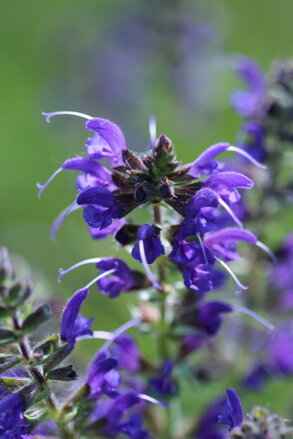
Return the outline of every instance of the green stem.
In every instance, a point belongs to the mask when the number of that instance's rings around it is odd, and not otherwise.
[[[159,355],[161,359],[162,363],[169,357],[168,348],[168,323],[166,318],[167,310],[167,298],[168,292],[167,277],[166,266],[162,257],[156,260],[158,275],[159,282],[163,288],[160,292],[160,324],[158,332],[158,347]],[[165,428],[163,434],[164,439],[171,439],[171,413],[170,409],[167,409],[167,416]],[[153,209],[154,223],[160,227],[162,224],[161,210],[159,204],[154,204]]]

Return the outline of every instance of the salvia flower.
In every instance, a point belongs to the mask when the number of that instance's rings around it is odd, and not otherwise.
[[[74,294],[68,302],[63,312],[61,323],[61,339],[68,342],[70,345],[74,344],[77,338],[84,335],[92,335],[93,333],[90,327],[94,319],[87,319],[83,316],[78,314],[82,305],[88,294],[88,290],[79,290]]]
[[[149,224],[144,224],[139,228],[138,233],[138,240],[143,242],[144,251],[146,260],[148,264],[152,264],[159,256],[165,253],[164,248],[158,236],[159,230],[153,226],[147,225]],[[139,242],[137,242],[134,247],[131,254],[136,259],[142,262],[139,245]]]
[[[88,283],[82,290],[88,290],[92,285],[96,283],[100,290],[101,294],[107,295],[111,298],[119,296],[121,292],[128,291],[136,287],[136,282],[134,274],[127,264],[120,259],[116,258],[91,258],[77,263],[65,270],[61,269],[59,271],[58,281],[61,281],[62,277],[69,272],[85,264],[95,264],[96,268],[100,270],[100,274]]]
[[[112,192],[102,186],[98,187],[99,186],[86,189],[78,195],[77,200],[77,204],[80,205],[85,206],[84,211],[84,219],[91,227],[103,229],[111,225],[112,219],[117,218],[123,213],[124,209],[122,206],[120,206]]]
[[[95,133],[93,137],[87,140],[86,146],[89,157],[96,159],[107,158],[109,161],[112,167],[123,165],[122,155],[122,151],[126,149],[126,142],[123,134],[120,128],[114,123],[102,118],[93,118],[85,123],[86,128]]]
[[[25,408],[25,404],[19,393],[12,393],[0,400],[0,437],[4,439],[18,439],[22,437],[22,435],[29,433],[31,429],[30,423],[24,418],[23,413]]]
[[[219,424],[218,419],[219,414],[224,410],[225,401],[225,397],[218,398],[209,405],[201,416],[197,427],[195,433],[194,438],[199,439],[226,439],[226,430],[222,428]]]
[[[110,277],[106,276],[98,280],[98,285],[101,293],[107,295],[111,298],[119,296],[121,292],[128,291],[135,287],[136,284],[133,272],[130,269],[122,260],[115,258],[104,258],[96,264],[97,268],[101,270],[101,274],[102,274],[110,270],[114,270]]]
[[[195,325],[198,327],[203,329],[207,334],[212,335],[216,333],[219,329],[222,322],[222,318],[221,314],[226,313],[232,312],[233,308],[230,304],[218,301],[212,301],[214,302],[209,302],[202,305],[198,308],[196,312]]]
[[[88,370],[88,374],[86,383],[90,389],[90,398],[96,398],[104,394],[108,395],[110,397],[115,397],[118,395],[117,390],[121,382],[121,378],[119,373],[117,370],[118,362],[113,358],[105,353],[107,352],[99,351],[89,366]]]
[[[242,423],[243,419],[243,412],[240,400],[236,392],[230,388],[226,388],[226,400],[224,408],[224,414],[219,416],[218,421],[220,423],[228,425],[230,429],[238,426]]]
[[[241,116],[251,116],[256,115],[259,110],[262,103],[267,86],[265,76],[261,68],[255,61],[248,57],[243,56],[235,60],[235,69],[239,75],[248,86],[247,90],[236,90],[233,94],[231,99],[234,107]]]
[[[172,380],[171,373],[172,375],[173,367],[173,361],[170,359],[166,359],[161,369],[159,377],[152,378],[150,381],[150,386],[154,391],[160,395],[165,396],[167,396],[171,394],[176,393],[177,390]]]

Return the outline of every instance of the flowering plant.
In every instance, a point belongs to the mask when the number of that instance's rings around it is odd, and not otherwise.
[[[85,223],[93,239],[113,239],[132,256],[132,264],[116,257],[101,257],[86,259],[66,269],[59,269],[59,281],[68,273],[86,264],[92,264],[98,272],[86,285],[80,285],[68,301],[61,316],[60,330],[42,339],[38,337],[40,328],[52,315],[48,304],[36,306],[31,302],[32,286],[22,280],[6,251],[2,248],[0,264],[1,275],[0,340],[3,350],[0,357],[0,438],[53,438],[127,437],[136,439],[159,438],[195,438],[206,439],[231,437],[252,439],[263,438],[271,439],[292,437],[292,431],[281,418],[260,407],[254,408],[248,421],[244,420],[240,399],[233,389],[227,388],[226,398],[215,401],[201,417],[179,415],[175,408],[180,401],[180,389],[186,382],[214,378],[208,367],[211,359],[216,373],[222,374],[226,356],[216,352],[218,335],[224,319],[228,321],[236,313],[244,313],[262,325],[262,337],[268,340],[268,361],[257,365],[244,379],[247,387],[258,387],[266,374],[293,373],[292,356],[284,356],[292,339],[292,329],[275,326],[249,306],[246,294],[233,295],[248,288],[233,270],[232,265],[240,272],[238,246],[243,242],[252,246],[251,254],[263,250],[261,261],[271,265],[276,288],[283,288],[287,297],[292,284],[284,281],[282,270],[292,263],[292,244],[283,254],[280,264],[276,265],[274,254],[257,235],[242,226],[245,219],[257,224],[249,197],[243,198],[242,190],[251,191],[256,168],[261,175],[266,173],[266,166],[259,162],[265,155],[256,153],[260,144],[255,136],[256,149],[220,142],[209,147],[190,163],[182,164],[177,158],[173,142],[164,134],[157,137],[155,118],[150,118],[150,145],[147,154],[137,155],[129,149],[121,129],[108,120],[70,111],[44,113],[48,122],[53,116],[67,114],[86,119],[85,127],[93,134],[86,141],[86,155],[66,160],[44,185],[38,184],[40,196],[55,176],[65,169],[77,171],[75,198],[53,223],[51,231],[53,237],[67,216],[75,210],[82,210]],[[128,321],[111,333],[95,327],[95,322],[79,313],[92,286],[112,300],[123,294],[136,294],[137,303]],[[259,120],[248,120],[258,126],[265,118],[259,111],[266,88],[259,71],[251,65],[241,70],[253,90],[234,93],[233,101],[239,113],[247,118],[260,113]],[[82,378],[78,378],[77,367],[71,363],[76,345],[87,338],[104,340]],[[140,340],[150,338],[156,342],[154,359],[146,358],[142,343],[137,343],[138,333]],[[219,156],[227,151],[240,156],[242,161],[236,162],[220,161]],[[58,390],[58,382],[74,381],[65,398]],[[201,353],[205,356],[197,369],[195,360]],[[144,209],[143,222],[139,221],[138,209]],[[237,342],[230,327],[226,334]]]

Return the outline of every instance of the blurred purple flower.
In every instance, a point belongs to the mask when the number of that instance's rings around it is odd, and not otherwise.
[[[233,308],[230,304],[222,302],[215,301],[213,302],[209,302],[202,305],[197,309],[196,314],[195,321],[195,325],[205,331],[209,335],[214,335],[220,328],[222,322],[222,318],[221,314],[226,313],[232,312]]]
[[[240,56],[235,63],[235,70],[243,81],[247,84],[248,88],[247,90],[235,90],[231,97],[232,103],[235,109],[241,116],[248,117],[253,117],[258,113],[266,91],[267,85],[264,73],[260,67],[255,61],[248,57]]]
[[[272,331],[270,338],[268,342],[268,353],[273,362],[273,366],[278,373],[278,371],[284,374],[293,374],[293,348],[292,350],[293,342],[293,321],[286,321],[276,327],[274,331]]]
[[[218,420],[219,413],[224,412],[225,401],[225,397],[220,397],[210,404],[201,416],[197,427],[193,437],[196,439],[226,439],[227,435],[225,429],[219,425]]]
[[[173,362],[171,359],[167,359],[163,364],[159,376],[151,379],[149,383],[151,388],[157,393],[160,395],[165,396],[176,393],[177,391],[176,387],[172,381],[171,375],[173,370],[173,366],[174,366]]]

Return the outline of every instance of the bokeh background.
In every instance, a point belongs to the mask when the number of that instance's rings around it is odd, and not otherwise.
[[[265,70],[275,58],[284,59],[292,56],[292,27],[293,7],[292,0],[225,1],[221,0],[75,0],[25,1],[11,0],[1,5],[0,27],[2,46],[0,78],[1,88],[1,116],[0,120],[1,154],[0,165],[1,197],[0,242],[14,253],[22,255],[35,270],[35,278],[42,278],[47,288],[61,303],[96,274],[93,268],[85,267],[65,278],[62,284],[56,283],[57,269],[89,257],[112,255],[117,250],[113,242],[95,242],[90,239],[80,213],[76,212],[67,218],[53,242],[49,240],[49,226],[58,213],[74,199],[74,173],[66,172],[57,177],[45,192],[41,200],[37,199],[36,181],[44,182],[55,169],[66,159],[82,152],[87,135],[83,120],[75,117],[60,117],[47,124],[41,115],[42,111],[73,110],[111,119],[120,125],[132,150],[141,151],[148,147],[148,119],[150,114],[157,114],[158,131],[166,133],[175,143],[179,157],[186,161],[192,159],[207,146],[218,141],[234,141],[241,122],[230,107],[229,95],[238,82],[232,70],[234,56],[240,53],[254,57]],[[85,313],[96,318],[99,329],[111,329],[127,319],[127,301],[123,297],[112,301],[93,290],[85,307]],[[271,383],[257,400],[281,412],[284,399],[278,398],[289,385],[286,381],[282,383]],[[215,394],[227,384],[220,381],[210,391]],[[85,359],[95,348],[89,343],[84,350]],[[289,229],[288,221],[277,233],[285,234]],[[200,403],[210,398],[205,389]],[[195,392],[203,392],[199,386]]]

